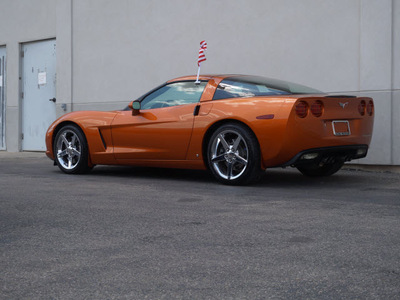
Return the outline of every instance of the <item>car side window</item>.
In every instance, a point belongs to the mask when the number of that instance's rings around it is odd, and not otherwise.
[[[228,80],[223,80],[218,86],[212,100],[226,99],[229,98],[245,98],[259,96],[284,95],[290,93],[284,90],[280,89],[261,83],[256,83]]]
[[[159,89],[148,95],[141,101],[141,109],[150,109],[175,106],[200,102],[199,101],[207,83],[208,82],[201,82],[200,84],[196,84],[193,81],[189,82],[177,82],[165,85]]]

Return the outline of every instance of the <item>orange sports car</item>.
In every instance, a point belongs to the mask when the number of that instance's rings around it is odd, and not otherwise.
[[[66,114],[55,121],[49,128],[46,135],[47,154],[64,173],[85,173],[96,165],[123,165],[199,169],[208,169],[218,181],[227,184],[245,184],[257,179],[265,168],[293,166],[307,176],[326,176],[337,172],[346,161],[366,157],[372,135],[374,116],[374,103],[370,97],[332,96],[304,86],[284,81],[255,76],[235,75],[202,75],[198,83],[195,76],[182,77],[171,80],[152,90],[129,104],[125,110],[108,112],[94,111],[79,111]]]

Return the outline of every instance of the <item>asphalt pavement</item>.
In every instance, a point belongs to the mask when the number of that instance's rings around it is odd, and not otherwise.
[[[400,299],[400,173],[353,170],[343,170],[329,178],[306,178],[294,169],[269,169],[258,184],[242,187],[232,187],[219,184],[206,172],[198,171],[102,166],[96,167],[87,175],[64,175],[43,153],[28,153],[10,154],[3,152],[0,156],[0,299]]]

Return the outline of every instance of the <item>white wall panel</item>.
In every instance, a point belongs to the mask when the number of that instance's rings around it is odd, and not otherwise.
[[[339,0],[334,2],[313,0],[299,1],[282,0],[262,1],[118,1],[94,0],[88,1],[73,1],[73,70],[74,102],[86,102],[122,101],[138,96],[150,88],[170,78],[195,73],[199,42],[204,39],[208,42],[207,60],[202,66],[202,73],[237,73],[256,74],[287,79],[328,91],[358,90],[359,70],[359,8],[358,1]]]
[[[57,86],[57,114],[59,115],[71,111],[72,93],[72,27],[72,0],[57,0],[56,15],[57,15],[56,24],[57,48],[57,79],[59,84]],[[65,111],[60,108],[63,103],[67,106],[67,110]]]
[[[400,0],[393,0],[393,9],[392,13],[393,23],[393,48],[392,52],[393,58],[392,66],[393,70],[393,76],[392,80],[393,88],[394,89],[400,90]],[[398,127],[398,131],[400,131],[400,127]]]
[[[360,26],[361,30],[360,45],[360,90],[387,90],[391,89],[392,64],[392,0],[364,0],[359,3],[361,3],[361,22]]]
[[[393,159],[392,164],[396,165],[400,165],[400,90],[398,90],[393,93],[392,119],[393,123],[392,138],[392,147]]]
[[[20,148],[20,141],[18,137],[18,136],[20,132],[20,115],[18,107],[9,107],[7,108],[6,123],[7,121],[6,128],[6,141],[7,151],[12,152],[18,152]]]
[[[393,160],[391,164],[400,165],[400,0],[393,0],[393,10],[392,12],[393,30],[392,34],[393,40],[392,57],[393,55],[392,70],[392,87],[393,91],[392,100],[392,135],[392,154]]]

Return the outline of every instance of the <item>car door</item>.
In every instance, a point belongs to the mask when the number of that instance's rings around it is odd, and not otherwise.
[[[194,119],[194,112],[207,83],[203,82],[197,85],[193,82],[184,81],[182,82],[175,82],[167,84],[145,96],[140,100],[141,104],[140,114],[136,115],[132,115],[132,110],[119,112],[111,124],[114,149],[114,154],[116,159],[144,160],[181,160],[185,159],[192,132]]]

